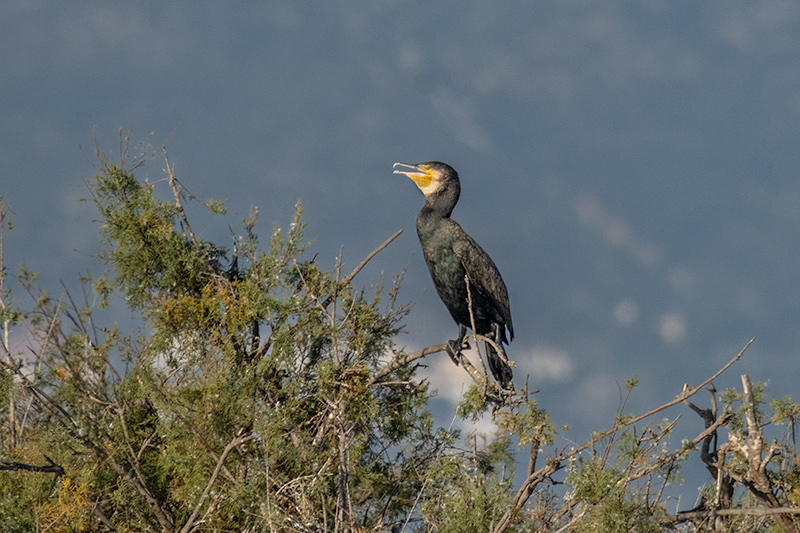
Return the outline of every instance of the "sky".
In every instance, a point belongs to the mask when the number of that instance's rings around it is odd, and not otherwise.
[[[739,373],[769,383],[768,394],[798,396],[800,333],[800,4],[789,1],[452,1],[239,2],[236,6],[208,2],[9,1],[0,3],[0,194],[11,206],[15,228],[7,237],[6,261],[11,272],[24,263],[53,288],[76,283],[76,273],[96,270],[97,214],[85,199],[96,147],[117,155],[120,128],[153,151],[165,143],[177,176],[198,199],[224,199],[229,213],[219,218],[192,211],[194,232],[226,246],[254,204],[260,206],[262,235],[277,221],[287,226],[297,200],[302,199],[311,254],[319,252],[319,263],[332,269],[341,249],[346,270],[400,228],[405,231],[355,279],[367,287],[406,272],[400,299],[415,304],[397,344],[414,349],[452,339],[458,330],[434,292],[415,234],[414,219],[424,200],[412,181],[392,173],[392,163],[441,160],[458,169],[463,195],[452,216],[492,255],[509,288],[516,338],[509,348],[518,386],[527,380],[556,423],[572,427],[561,446],[612,423],[626,380],[638,376],[639,384],[625,408],[639,413],[674,398],[686,383],[702,383],[756,336],[743,360],[717,382],[717,389],[739,386]],[[445,407],[459,395],[464,375],[444,356],[429,361],[429,374]],[[679,430],[691,438],[702,430],[701,420],[683,406],[665,414],[684,417]],[[164,162],[156,158],[138,172],[152,182],[163,177]]]

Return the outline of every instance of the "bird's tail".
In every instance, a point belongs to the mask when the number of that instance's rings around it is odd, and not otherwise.
[[[502,341],[496,343],[500,350],[499,354],[491,342],[485,342],[485,347],[487,355],[487,360],[489,368],[493,376],[500,384],[503,389],[508,390],[513,390],[513,372],[504,349]]]

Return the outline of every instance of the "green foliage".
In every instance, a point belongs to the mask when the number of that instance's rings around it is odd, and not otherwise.
[[[369,379],[391,347],[406,309],[380,309],[385,293],[381,287],[369,293],[341,281],[340,276],[300,257],[306,247],[299,203],[287,231],[275,224],[270,234],[268,251],[261,250],[256,232],[257,210],[245,221],[244,236],[238,237],[230,266],[222,267],[226,249],[193,236],[179,203],[158,200],[156,185],[138,182],[129,168],[101,160],[100,172],[89,188],[102,217],[101,233],[106,245],[101,255],[115,275],[81,277],[83,298],[57,302],[36,287],[36,275],[24,269],[18,278],[35,303],[28,316],[42,342],[35,373],[25,378],[38,396],[39,413],[26,421],[28,448],[16,448],[20,459],[29,464],[42,463],[45,451],[66,472],[46,491],[47,476],[0,472],[0,494],[23,478],[32,484],[14,492],[14,499],[0,498],[0,508],[19,507],[7,529],[23,530],[34,524],[57,531],[102,529],[98,515],[122,531],[178,530],[189,522],[208,530],[280,530],[336,523],[373,529],[406,517],[441,444],[426,408],[428,386],[415,379],[413,369],[402,367],[386,376],[391,385],[374,385]],[[97,311],[115,301],[118,290],[130,310],[140,313],[146,324],[140,334],[123,335],[116,326],[100,328]],[[225,212],[220,202],[205,202],[211,212]],[[7,396],[13,383],[5,373],[1,389]]]
[[[548,413],[538,407],[536,400],[528,400],[513,408],[497,412],[495,418],[498,427],[510,434],[518,436],[520,446],[524,446],[536,441],[537,445],[545,445],[552,444],[556,434]]]
[[[575,524],[575,531],[598,533],[620,533],[632,531],[641,532],[660,532],[664,530],[663,521],[666,514],[661,502],[648,502],[639,491],[633,490],[622,471],[615,467],[608,467],[602,457],[589,460],[578,459],[571,466],[566,480],[573,488],[572,499],[581,504],[578,519]],[[623,448],[630,447],[630,439],[623,439]]]
[[[682,519],[665,511],[664,488],[681,480],[681,462],[701,447],[706,469],[723,468],[721,479],[739,491],[725,506],[800,505],[800,474],[794,442],[800,408],[788,397],[770,401],[760,384],[749,395],[731,390],[721,394],[732,418],[703,416],[717,431],[670,444],[677,418],[638,427],[661,408],[640,417],[624,413],[639,376],[625,382],[626,395],[609,430],[597,430],[585,444],[561,443],[549,415],[526,389],[498,396],[492,382],[474,379],[455,411],[462,420],[477,422],[490,413],[493,432],[481,434],[437,427],[427,407],[431,397],[428,382],[417,378],[413,362],[428,351],[406,354],[394,344],[410,306],[396,304],[401,276],[389,287],[359,288],[339,265],[325,266],[308,257],[300,202],[288,226],[273,225],[263,245],[258,232],[259,210],[253,207],[229,249],[193,234],[183,203],[195,199],[184,191],[167,159],[167,178],[152,184],[133,175],[145,160],[128,156],[126,139],[122,139],[119,163],[110,163],[103,154],[89,191],[101,217],[102,258],[109,271],[78,276],[79,285],[56,298],[39,287],[37,273],[22,265],[16,280],[31,301],[25,310],[7,287],[5,266],[0,260],[0,427],[0,531],[107,531],[386,532],[501,532],[508,531],[651,532],[675,529]],[[742,531],[790,530],[783,517],[757,523],[753,517],[738,517],[725,523]],[[30,353],[14,353],[5,342],[12,328],[25,328]],[[210,214],[226,214],[222,201],[210,200],[201,203]],[[0,235],[12,227],[0,198]],[[752,481],[755,463],[766,457],[764,479]],[[719,501],[716,482],[704,488],[707,501]],[[781,433],[768,442],[761,430],[780,426]],[[726,447],[715,447],[726,424],[730,431]],[[519,473],[518,458],[527,455],[527,469]],[[125,315],[125,328],[112,318]],[[757,482],[768,487],[748,492]]]
[[[189,237],[178,219],[178,207],[175,202],[160,201],[154,196],[154,185],[138,183],[133,173],[121,166],[103,161],[102,173],[98,174],[90,189],[103,221],[101,232],[109,244],[102,257],[115,269],[115,284],[121,288],[132,309],[154,312],[162,306],[181,306],[173,300],[198,297],[219,269],[219,261],[225,252],[224,248]],[[202,309],[195,309],[189,314],[204,313]]]
[[[620,472],[615,469],[606,467],[603,461],[597,460],[587,461],[579,458],[570,468],[567,480],[574,488],[573,498],[592,504],[597,504],[614,491],[621,478]]]
[[[472,385],[468,387],[456,409],[456,415],[463,419],[469,419],[476,422],[485,414],[489,407],[487,400],[476,385]]]
[[[478,531],[491,531],[491,524],[496,524],[505,510],[511,503],[511,477],[505,477],[494,471],[493,466],[500,461],[508,460],[508,441],[498,447],[498,440],[478,448],[476,444],[472,451],[461,456],[455,455],[444,455],[430,468],[426,482],[429,486],[421,505],[422,517],[431,530],[446,533],[466,533]]]

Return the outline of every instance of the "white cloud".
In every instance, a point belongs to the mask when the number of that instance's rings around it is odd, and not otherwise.
[[[727,9],[719,25],[719,34],[722,41],[738,48],[746,48],[763,44],[766,38],[783,47],[793,46],[791,40],[779,38],[787,31],[793,31],[800,12],[797,2],[787,1],[773,1],[766,2],[755,2],[741,4],[745,7],[738,9]]]
[[[470,97],[463,95],[459,97],[444,87],[438,87],[430,96],[430,100],[433,107],[439,114],[443,116],[446,122],[453,125],[453,135],[466,145],[475,150],[483,151],[491,146],[491,142],[488,136],[478,122],[477,115],[477,107]]]
[[[628,258],[634,263],[647,268],[655,267],[663,262],[663,255],[659,246],[640,238],[627,222],[621,217],[615,213],[608,211],[597,198],[590,194],[582,194],[577,197],[573,204],[573,208],[580,221],[585,227],[598,234],[606,243],[613,247],[624,251]]]
[[[528,357],[515,356],[514,359],[519,370],[527,370],[537,382],[547,381],[554,382],[562,382],[568,380],[572,376],[574,369],[573,361],[571,357],[567,352],[555,347],[548,345],[541,344],[535,345],[528,351]]]
[[[432,388],[437,390],[439,397],[455,405],[460,401],[463,394],[472,381],[464,369],[455,365],[447,355],[443,353],[430,355],[426,357],[427,368],[420,371],[421,375],[428,378],[432,384]],[[472,360],[474,359],[474,350],[468,350],[463,353]]]
[[[167,7],[148,17],[145,10],[127,5],[90,2],[54,10],[51,4],[40,4],[37,8],[16,12],[0,27],[6,34],[2,41],[15,43],[7,51],[2,61],[16,75],[55,68],[66,69],[97,69],[104,65],[116,64],[128,68],[165,68],[175,66],[192,48],[187,41],[189,33],[183,18],[176,8]]]
[[[584,414],[589,419],[594,418],[599,419],[601,426],[605,418],[612,422],[612,414],[619,407],[621,399],[620,387],[616,378],[606,374],[597,374],[588,377],[575,387],[575,393],[570,395],[573,409]]]
[[[508,348],[508,356],[515,363],[514,374],[517,387],[523,386],[528,376],[538,384],[545,382],[564,382],[572,377],[574,370],[574,363],[571,356],[565,351],[547,344],[539,344],[527,349]],[[421,369],[420,374],[429,379],[434,389],[438,390],[438,397],[454,405],[460,401],[464,392],[473,382],[464,369],[455,365],[447,355],[441,353],[426,357],[427,369]],[[474,348],[463,352],[479,370],[481,365],[477,358],[478,353]]]
[[[674,312],[662,315],[659,321],[659,325],[658,330],[662,340],[668,343],[675,343],[679,342],[685,338],[687,331],[686,321],[680,313]]]
[[[422,54],[418,47],[412,43],[403,43],[397,52],[397,64],[401,69],[414,72],[419,71],[422,64]]]
[[[635,301],[628,299],[621,299],[615,306],[613,310],[613,318],[622,326],[629,326],[638,320],[638,307]]]

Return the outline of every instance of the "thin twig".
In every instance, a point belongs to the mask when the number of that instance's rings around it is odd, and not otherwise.
[[[227,456],[234,448],[254,438],[252,435],[244,437],[239,436],[233,439],[226,447],[222,453],[212,474],[195,508],[186,523],[180,531],[182,533],[187,533],[192,530],[193,525],[205,501],[208,497],[212,487],[218,477]]]
[[[174,165],[171,165],[167,154],[166,146],[163,146],[163,152],[165,157],[166,167],[165,171],[167,175],[169,184],[173,191],[175,199],[176,208],[181,217],[184,227],[192,242],[196,242],[195,236],[189,224],[188,218],[183,207],[180,196],[183,188],[179,181],[175,178],[174,171]]]
[[[691,397],[722,374],[726,370],[743,356],[745,352],[755,339],[754,336],[737,355],[712,376],[696,387],[685,385],[683,391],[674,399],[641,415],[632,418],[624,423],[617,423],[612,428],[595,435],[583,444],[574,448],[567,452],[547,461],[545,465],[529,475],[516,494],[514,502],[507,510],[492,533],[502,533],[510,525],[512,517],[523,507],[532,493],[531,488],[561,469],[564,461],[575,456],[594,445],[595,443],[624,428],[632,425],[657,413],[684,401]]]
[[[495,350],[499,357],[503,358],[503,359],[508,365],[512,367],[517,367],[514,361],[510,360],[506,357],[503,357],[504,351],[496,341],[490,337],[483,335],[478,334],[474,333],[467,333],[464,338],[471,338],[475,340],[477,345],[477,343],[479,340],[490,344]]]
[[[429,479],[427,476],[423,482],[404,522],[400,531],[403,533],[411,520],[411,518],[420,500],[425,492]],[[440,447],[437,451],[433,459],[435,463],[444,452],[444,447]],[[447,431],[451,431],[456,419],[456,415],[454,414]]]
[[[477,333],[474,314],[472,297],[470,285],[469,275],[465,275],[464,280],[467,293],[467,300],[470,319],[470,323],[473,333]],[[476,351],[477,351],[482,373],[487,377],[485,383],[488,388],[489,381],[488,373],[481,354],[478,342],[476,340],[475,347]],[[486,395],[487,391],[483,391],[484,396]],[[489,357],[488,351],[486,356]]]
[[[119,417],[125,441],[128,448],[130,459],[130,465],[142,485],[146,487],[147,483],[140,468],[141,465],[137,459],[138,455],[134,452],[126,423],[124,409],[118,405],[114,407]]]
[[[383,384],[380,380],[384,377],[416,360],[432,354],[446,351],[448,344],[441,344],[420,349],[414,352],[395,359],[373,374],[368,381],[368,386]]]
[[[31,465],[23,463],[11,461],[0,460],[0,471],[16,471],[21,470],[48,473],[54,473],[58,476],[63,475],[65,472],[62,466],[59,465],[52,461],[48,456],[44,456],[48,464],[43,466]]]
[[[343,278],[342,283],[346,285],[359,273],[374,256],[385,248],[403,232],[403,230],[399,230],[374,250],[350,273]],[[335,296],[335,293],[328,296],[324,302],[322,303],[323,307],[327,307],[331,302]]]
[[[108,465],[134,489],[146,502],[165,531],[172,531],[174,527],[174,517],[169,509],[165,507],[157,500],[146,486],[142,484],[121,465],[115,459],[105,448],[83,435],[78,425],[61,405],[17,369],[12,369],[16,375],[20,377],[23,383],[40,406],[50,412],[61,426],[68,431],[73,438],[88,447],[99,458],[106,461]],[[10,368],[7,364],[0,359],[0,366]]]
[[[774,508],[724,509],[713,509],[701,511],[686,511],[677,513],[665,521],[665,525],[674,524],[686,521],[692,520],[712,518],[718,516],[734,516],[738,515],[757,516],[767,516],[791,514],[800,514],[800,507],[784,507],[782,508]]]
[[[637,472],[632,473],[618,483],[625,485],[636,479],[652,474],[667,464],[679,458],[684,453],[686,449],[693,449],[703,440],[708,436],[721,427],[727,425],[732,419],[732,414],[726,411],[707,428],[693,439],[674,452],[670,454],[653,464]],[[677,424],[677,418],[672,425]]]

